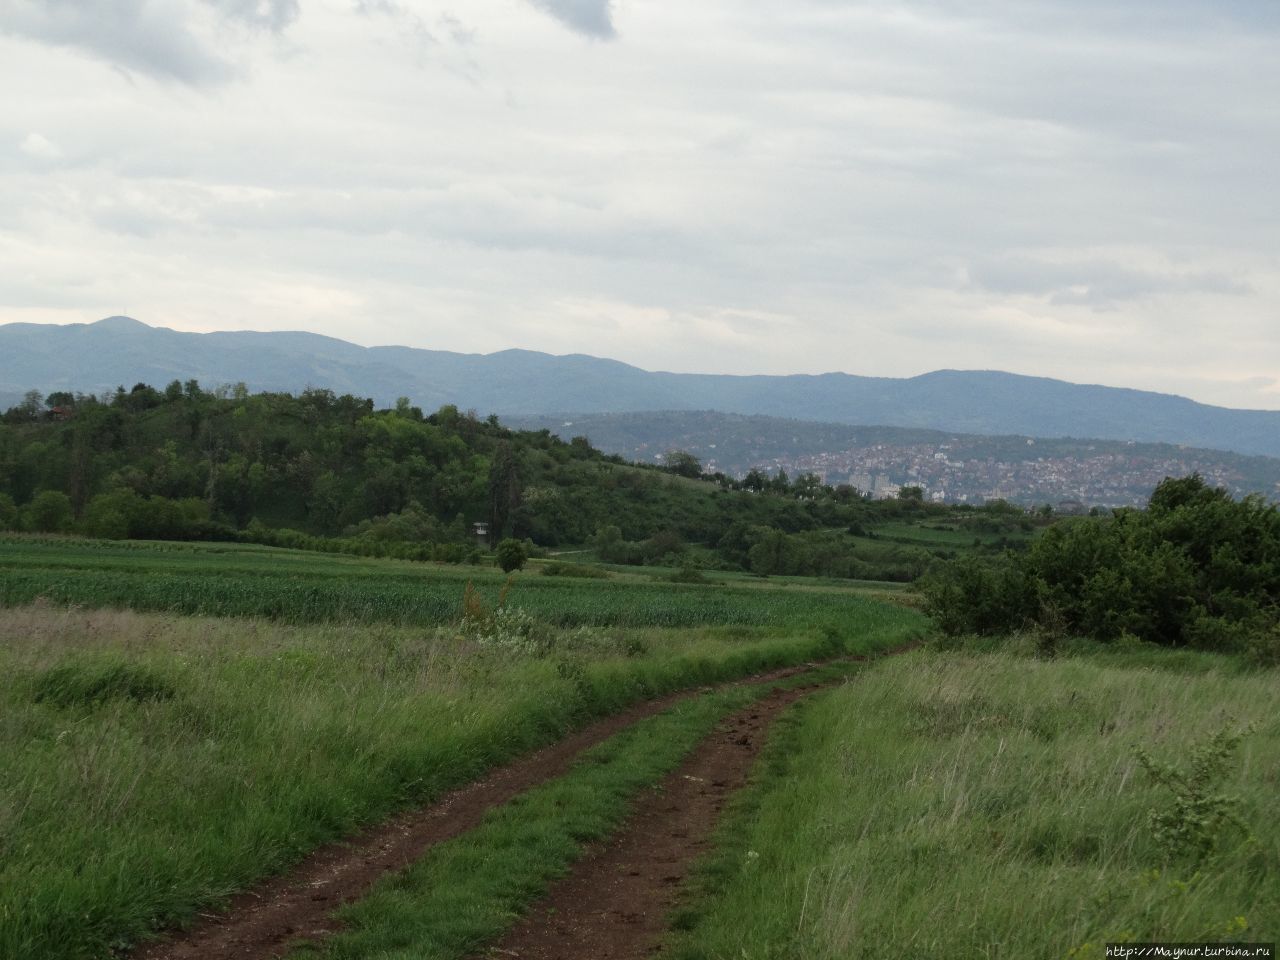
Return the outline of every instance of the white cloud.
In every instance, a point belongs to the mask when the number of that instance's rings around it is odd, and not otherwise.
[[[28,156],[42,160],[59,160],[63,155],[62,150],[54,143],[39,133],[31,131],[19,142],[19,149]]]

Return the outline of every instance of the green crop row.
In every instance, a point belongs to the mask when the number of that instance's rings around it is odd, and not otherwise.
[[[54,604],[213,616],[262,617],[289,623],[311,623],[335,620],[427,626],[444,625],[460,618],[462,593],[471,580],[493,606],[504,589],[504,578],[486,569],[460,570],[382,561],[319,557],[287,550],[140,549],[138,545],[105,547],[82,541],[0,541],[0,606],[16,606],[40,600]],[[708,625],[766,626],[855,619],[873,629],[884,608],[841,590],[767,590],[746,586],[588,581],[525,574],[516,577],[506,591],[507,603],[555,626],[676,627]]]

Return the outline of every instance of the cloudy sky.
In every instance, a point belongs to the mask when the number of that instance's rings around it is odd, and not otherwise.
[[[989,368],[1174,392],[1212,403],[1280,409],[1280,5],[1273,0],[912,0],[127,0],[0,0],[0,321],[83,322],[119,312],[176,329],[306,329],[356,341],[482,352],[512,347],[612,356],[650,369],[776,373],[829,371],[902,376],[939,368]]]

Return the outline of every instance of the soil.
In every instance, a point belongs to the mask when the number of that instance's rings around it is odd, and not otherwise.
[[[585,856],[503,939],[477,956],[486,960],[640,960],[658,951],[667,928],[667,917],[691,864],[705,852],[728,797],[744,786],[773,720],[788,706],[815,688],[776,691],[725,721],[687,757],[680,767],[638,800],[623,830]]]
[[[363,897],[382,875],[403,869],[423,856],[430,847],[475,827],[488,811],[526,790],[566,773],[580,753],[636,722],[710,689],[704,687],[641,703],[581,729],[558,742],[490,772],[486,777],[449,793],[436,802],[392,818],[347,841],[319,849],[288,872],[232,899],[227,910],[217,915],[203,914],[195,926],[139,948],[130,955],[133,960],[254,960],[281,956],[301,941],[321,939],[339,928],[331,915],[340,905]],[[653,797],[665,797],[662,815],[648,828],[662,834],[663,817],[686,825],[666,828],[702,837],[709,829],[725,795],[743,781],[768,719],[799,693],[775,693],[733,720],[733,733],[715,736],[694,754],[689,763],[709,762],[706,771],[676,775],[702,778],[669,782]],[[623,911],[642,920],[627,920],[622,926],[639,934],[660,921],[660,902],[646,899]],[[730,684],[769,682],[811,670],[814,663],[743,678]],[[660,884],[673,889],[683,869],[673,858],[671,868],[658,870]],[[587,953],[565,956],[637,956],[641,953]],[[653,804],[650,797],[640,809],[643,817]],[[682,849],[691,841],[672,835]],[[654,848],[653,857],[669,855]],[[527,956],[561,956],[543,952]],[[636,875],[647,880],[650,870]]]

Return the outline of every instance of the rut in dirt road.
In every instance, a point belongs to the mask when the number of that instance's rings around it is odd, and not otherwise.
[[[230,908],[220,916],[207,915],[191,929],[133,951],[132,960],[263,960],[281,956],[297,941],[322,939],[339,929],[331,914],[340,906],[364,896],[385,874],[399,871],[420,859],[431,847],[476,827],[489,810],[540,784],[565,774],[580,754],[640,720],[712,688],[703,687],[645,701],[584,728],[558,742],[492,771],[483,779],[453,791],[436,803],[402,814],[349,841],[319,849],[289,873],[233,898]],[[803,673],[817,665],[807,664],[722,683],[719,687],[770,682]],[[859,655],[836,660],[863,660]]]
[[[621,831],[589,853],[497,943],[478,954],[475,960],[638,960],[652,955],[667,929],[667,917],[689,868],[705,851],[728,798],[745,785],[772,722],[788,706],[819,688],[811,687],[776,691],[728,718],[655,788],[642,794]]]

